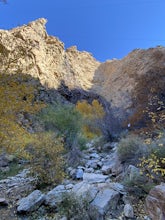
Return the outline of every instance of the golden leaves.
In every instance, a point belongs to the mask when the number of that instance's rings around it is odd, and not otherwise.
[[[98,120],[102,120],[105,114],[103,106],[97,101],[99,100],[94,99],[90,105],[86,100],[80,102],[79,100],[76,105],[76,109],[82,114],[85,120],[84,121],[83,131],[86,137],[90,139],[95,138],[93,137],[101,135],[101,131],[97,123]]]
[[[40,109],[44,107],[44,104],[39,102],[35,101],[35,97],[36,89],[34,85],[31,85],[30,80],[31,80],[30,76],[18,74],[13,75],[5,74],[0,74],[0,144],[1,150],[6,150],[12,153],[20,151],[21,147],[23,149],[29,139],[30,135],[27,131],[20,126],[17,120],[18,113],[37,113]]]

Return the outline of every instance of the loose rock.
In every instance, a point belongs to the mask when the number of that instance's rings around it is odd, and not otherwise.
[[[45,196],[41,191],[37,190],[36,190],[31,193],[31,194],[26,197],[21,199],[18,203],[17,211],[18,213],[31,212],[37,210],[42,203],[43,203],[45,199]]]
[[[133,208],[130,204],[126,204],[124,207],[124,213],[125,217],[132,218],[134,217],[134,213]]]

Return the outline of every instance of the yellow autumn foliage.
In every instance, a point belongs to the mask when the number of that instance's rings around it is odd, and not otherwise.
[[[78,101],[76,105],[76,109],[82,114],[85,120],[84,121],[83,131],[86,137],[90,139],[95,137],[101,135],[101,130],[98,122],[102,120],[105,114],[103,106],[99,103],[99,101],[95,99],[95,101],[94,99],[90,105],[86,100],[80,101]]]
[[[55,183],[60,182],[64,176],[63,169],[63,160],[62,156],[63,148],[63,140],[59,137],[57,138],[54,133],[45,132],[41,133],[36,133],[30,134],[21,124],[20,115],[27,114],[35,114],[41,110],[45,105],[45,104],[36,100],[36,96],[38,92],[37,87],[39,84],[37,80],[29,76],[25,75],[17,74],[13,75],[5,74],[0,74],[0,138],[0,152],[4,151],[9,153],[14,154],[18,157],[27,159],[30,163],[30,167],[31,173],[37,178],[40,185],[44,184]]]
[[[160,131],[156,138],[152,140],[151,138],[146,139],[145,143],[146,142],[148,146],[151,150],[150,154],[141,158],[140,161],[141,161],[139,165],[140,169],[141,169],[142,173],[146,174],[146,176],[154,181],[160,182],[165,180],[165,135],[164,131]]]
[[[39,133],[33,134],[33,141],[30,148],[26,150],[29,152],[32,170],[31,168],[31,174],[36,177],[37,177],[39,186],[43,184],[59,183],[64,177],[64,173],[63,169],[64,161],[63,157],[64,147],[64,142],[62,138],[60,137],[56,137],[55,133],[49,132],[42,132],[44,133]]]
[[[31,82],[31,77],[26,75],[17,74],[13,75],[7,74],[0,74],[0,131],[0,151],[7,151],[11,153],[17,153],[22,151],[21,149],[28,143],[30,139],[30,135],[24,128],[19,125],[17,118],[19,113],[29,113],[33,114],[37,112],[44,107],[43,103],[35,101],[35,93],[37,92],[35,86]]]

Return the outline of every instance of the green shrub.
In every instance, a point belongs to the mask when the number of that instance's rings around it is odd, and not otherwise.
[[[137,164],[139,159],[140,158],[147,153],[147,150],[146,146],[141,138],[135,135],[128,135],[126,138],[122,138],[119,143],[118,146],[117,152],[118,152],[119,159],[123,162],[128,162],[128,164],[131,160],[132,164]]]
[[[82,131],[82,118],[81,114],[77,111],[73,105],[68,104],[64,104],[56,103],[58,104],[51,105],[46,108],[40,113],[40,117],[44,124],[46,129],[49,130],[59,132],[59,134],[63,136],[65,140],[67,147],[71,147],[75,139],[77,139],[79,145],[79,138],[80,140],[80,145],[82,142],[82,135],[80,135]]]
[[[84,220],[96,219],[96,212],[95,208],[92,208],[89,203],[88,198],[85,198],[81,196],[77,196],[75,193],[71,192],[69,193],[65,193],[63,196],[63,201],[60,205],[59,208],[59,212],[60,210],[61,215],[64,215],[68,218],[66,219],[82,220],[86,219]]]
[[[4,167],[4,171],[1,167],[0,174],[0,180],[2,179],[6,179],[8,177],[17,175],[21,170],[23,170],[24,167],[19,164],[17,160],[13,160],[13,161],[9,163],[9,169],[5,169]]]

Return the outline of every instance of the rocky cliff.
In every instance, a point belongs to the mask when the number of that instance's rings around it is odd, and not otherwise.
[[[50,88],[57,88],[60,84],[61,80],[64,80],[66,84],[69,88],[73,88],[78,87],[84,89],[88,89],[92,87],[91,82],[94,76],[95,68],[96,70],[100,63],[95,60],[89,53],[85,52],[81,52],[77,51],[76,47],[74,46],[65,50],[64,45],[58,38],[51,36],[47,34],[45,29],[46,19],[39,19],[35,21],[21,27],[18,27],[8,31],[0,30],[0,50],[1,54],[0,58],[1,64],[0,71],[3,72],[5,71],[13,73],[27,73],[35,77],[39,78],[42,84],[46,85]]]
[[[95,60],[91,54],[87,52],[81,52],[74,46],[65,50],[64,45],[58,38],[48,35],[45,28],[46,20],[42,18],[21,27],[18,27],[8,31],[6,30],[0,30],[0,72],[15,73],[26,73],[31,75],[40,79],[41,83],[49,88],[58,89],[62,82],[71,90],[77,89],[80,90],[95,93],[105,98],[106,101],[110,102],[114,113],[115,113],[122,118],[132,113],[135,108],[135,103],[133,104],[133,99],[138,94],[133,94],[138,85],[143,77],[150,72],[153,72],[157,77],[154,78],[158,84],[164,80],[165,74],[165,47],[158,47],[146,50],[137,49],[133,51],[121,60],[109,60],[104,63],[101,63]],[[157,74],[157,72],[161,72],[161,77]]]

